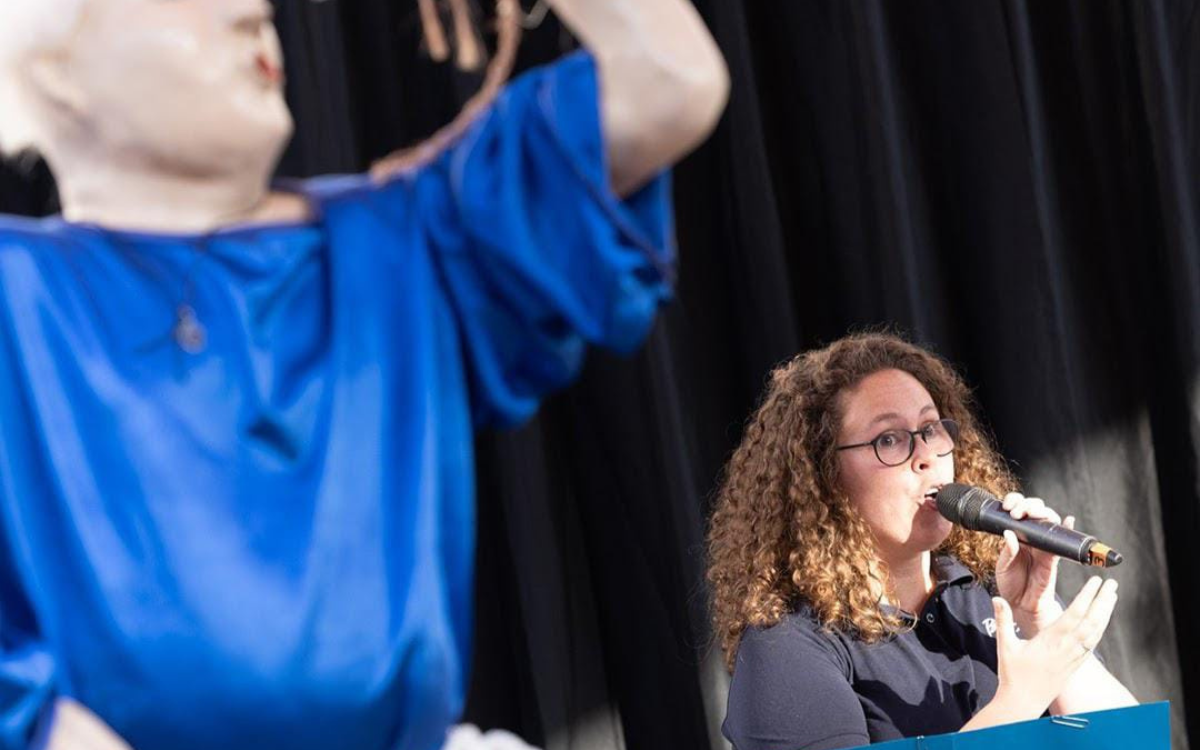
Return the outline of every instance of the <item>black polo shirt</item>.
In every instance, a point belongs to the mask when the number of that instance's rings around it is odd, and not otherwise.
[[[870,645],[849,635],[825,632],[807,605],[769,629],[750,629],[743,635],[736,657],[723,732],[738,750],[825,750],[850,747],[906,737],[956,732],[992,698],[997,688],[995,626],[991,594],[964,565],[950,557],[937,557],[932,564],[937,586],[919,615],[900,613],[915,628]]]

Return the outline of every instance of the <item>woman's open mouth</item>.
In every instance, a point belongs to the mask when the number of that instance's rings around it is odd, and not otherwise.
[[[928,510],[937,511],[937,495],[940,488],[938,487],[934,487],[929,490],[923,495],[921,505],[922,510]]]

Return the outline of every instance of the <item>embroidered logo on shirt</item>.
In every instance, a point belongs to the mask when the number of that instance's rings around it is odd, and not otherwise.
[[[994,618],[990,617],[981,621],[982,624],[987,635],[994,638],[996,637],[997,624]],[[1014,625],[1014,632],[1017,636],[1021,634],[1021,627]]]

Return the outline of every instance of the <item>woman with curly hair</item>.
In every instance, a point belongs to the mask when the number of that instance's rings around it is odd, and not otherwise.
[[[1116,604],[1116,582],[1092,578],[1065,609],[1055,595],[1057,557],[1019,545],[1015,536],[995,537],[954,526],[936,511],[936,491],[952,481],[979,486],[998,496],[1014,518],[1061,519],[1038,498],[1025,497],[972,414],[972,396],[961,378],[939,357],[894,335],[857,334],[797,357],[774,370],[764,397],[729,465],[711,522],[709,579],[713,588],[715,625],[733,675],[724,732],[738,750],[812,750],[850,747],[904,737],[975,729],[1057,713],[1091,711],[1137,703],[1093,654]]]

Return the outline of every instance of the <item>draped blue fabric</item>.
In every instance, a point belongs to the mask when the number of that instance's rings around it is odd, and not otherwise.
[[[248,227],[189,237],[127,233],[51,220],[0,219],[0,727],[4,748],[25,746],[54,695],[72,696],[96,712],[136,748],[436,748],[461,710],[469,652],[472,555],[474,544],[472,425],[517,423],[531,414],[543,394],[566,383],[579,370],[586,342],[628,351],[644,336],[669,287],[673,256],[666,175],[623,202],[608,188],[593,61],[584,53],[517,79],[457,145],[431,164],[379,185],[363,177],[328,178],[294,187],[310,195],[318,216],[309,224]],[[173,336],[179,307],[190,307],[205,336],[194,352]]]

